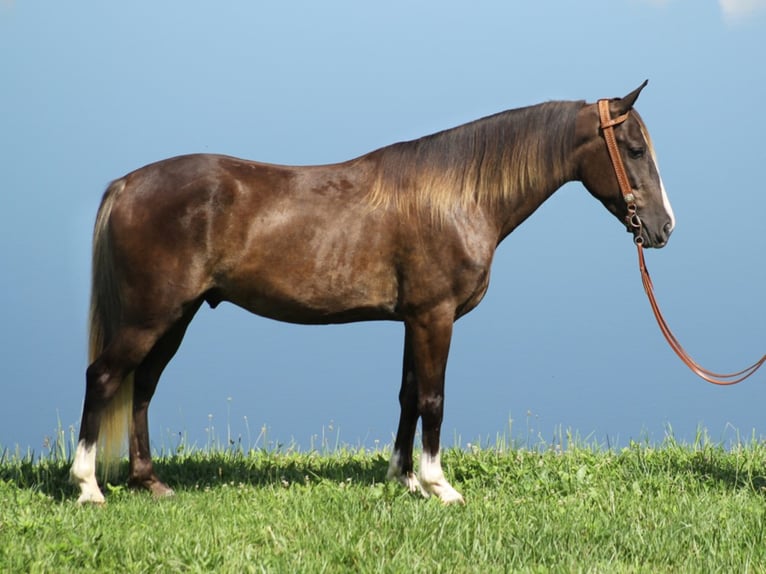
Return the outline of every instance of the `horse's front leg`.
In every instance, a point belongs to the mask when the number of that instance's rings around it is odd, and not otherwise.
[[[411,345],[417,389],[417,408],[421,418],[423,448],[418,476],[420,484],[425,492],[439,497],[445,503],[465,503],[462,495],[453,488],[445,478],[440,461],[440,433],[443,416],[445,374],[454,318],[454,308],[447,307],[423,316],[416,317],[407,322],[411,333]]]
[[[412,493],[421,493],[427,496],[414,472],[413,463],[413,444],[419,415],[418,406],[418,394],[412,348],[412,336],[410,327],[405,325],[405,335],[402,380],[399,396],[400,416],[394,447],[387,474],[388,480],[396,480],[407,488]]]

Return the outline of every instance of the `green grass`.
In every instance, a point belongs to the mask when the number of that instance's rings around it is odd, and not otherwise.
[[[755,440],[725,449],[701,435],[694,445],[681,445],[669,438],[660,447],[634,443],[619,451],[580,444],[522,449],[502,444],[492,447],[447,450],[442,457],[448,478],[466,496],[466,507],[448,507],[404,493],[398,485],[382,482],[388,463],[388,450],[367,451],[342,447],[321,453],[226,450],[186,451],[156,459],[157,472],[176,490],[176,498],[157,501],[145,493],[109,486],[106,505],[77,507],[75,491],[67,483],[69,450],[58,445],[42,458],[6,452],[0,460],[0,572],[545,572],[766,572],[766,445]]]

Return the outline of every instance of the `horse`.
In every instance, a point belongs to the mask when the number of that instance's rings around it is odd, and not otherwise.
[[[554,101],[508,110],[418,139],[396,143],[342,163],[299,167],[262,163],[213,154],[184,155],[149,164],[112,182],[103,194],[93,232],[92,286],[89,316],[89,362],[81,424],[70,476],[79,489],[78,503],[104,503],[96,477],[96,453],[109,460],[118,455],[128,435],[129,486],[146,489],[158,497],[174,494],[157,476],[151,463],[147,410],[164,368],[175,354],[194,315],[205,302],[213,309],[225,300],[263,317],[299,324],[328,324],[389,319],[404,323],[403,369],[399,394],[400,416],[387,475],[413,493],[436,497],[445,503],[464,503],[462,495],[446,480],[440,459],[440,434],[444,404],[445,372],[454,322],[477,306],[487,291],[494,252],[500,243],[564,183],[578,180],[645,248],[665,246],[675,224],[646,125],[633,107],[646,82],[624,97],[607,100],[611,116],[625,119],[613,129],[635,203],[629,207],[612,168],[596,104],[579,101]],[[419,419],[423,444],[417,475],[413,465],[413,443]]]

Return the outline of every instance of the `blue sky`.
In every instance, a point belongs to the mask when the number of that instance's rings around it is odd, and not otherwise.
[[[414,138],[495,112],[552,99],[595,99],[623,95],[647,78],[651,81],[637,105],[650,129],[678,224],[667,248],[646,254],[658,296],[669,322],[687,349],[711,370],[740,369],[766,352],[766,268],[763,264],[766,191],[763,181],[766,84],[766,1],[586,0],[575,2],[330,2],[200,2],[64,3],[0,0],[0,350],[0,446],[41,449],[58,424],[77,429],[83,400],[91,228],[100,197],[109,181],[154,160],[190,152],[216,152],[289,165],[342,161],[395,141]],[[672,354],[659,333],[642,290],[630,236],[579,184],[568,184],[499,247],[485,302],[456,325],[448,370],[443,444],[491,439],[511,428],[514,435],[549,441],[567,431],[602,444],[625,444],[631,439],[662,440],[669,425],[680,440],[693,440],[699,424],[716,440],[766,435],[766,372],[735,388],[715,388],[695,378]],[[149,414],[153,443],[161,449],[176,446],[180,432],[198,446],[206,443],[211,422],[217,435],[264,447],[261,427],[269,429],[266,441],[310,447],[324,436],[353,444],[389,444],[396,427],[403,327],[391,322],[312,328],[279,324],[224,305],[199,312],[179,353],[165,373]]]

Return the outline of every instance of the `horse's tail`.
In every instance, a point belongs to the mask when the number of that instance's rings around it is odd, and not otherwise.
[[[125,181],[121,179],[114,182],[107,188],[98,211],[93,234],[92,282],[89,315],[89,364],[93,363],[102,353],[114,336],[118,328],[122,310],[120,296],[116,279],[110,234],[110,217],[115,200],[125,186]],[[105,481],[113,475],[122,453],[122,449],[130,427],[133,398],[133,374],[131,371],[119,385],[117,393],[106,406],[102,415],[97,450],[102,466],[102,475]]]

